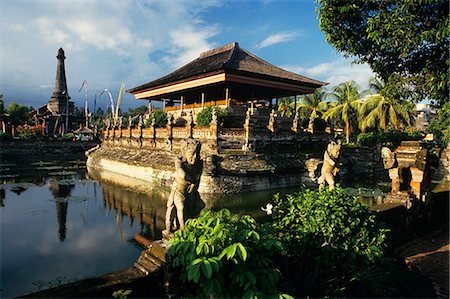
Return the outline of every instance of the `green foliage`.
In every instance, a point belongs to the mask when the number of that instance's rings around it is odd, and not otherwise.
[[[124,290],[120,289],[122,290],[118,290],[114,292],[113,292],[112,296],[113,298],[124,299],[128,298],[129,294],[130,296],[132,292],[132,290]]]
[[[386,236],[387,230],[376,220],[376,213],[370,210],[355,198],[346,194],[342,188],[337,187],[330,191],[326,188],[319,190],[302,189],[297,193],[289,194],[284,198],[275,195],[275,205],[273,213],[272,227],[274,231],[274,237],[282,243],[284,250],[284,258],[288,261],[283,268],[283,276],[293,278],[290,282],[297,296],[330,296],[342,294],[346,287],[357,277],[359,272],[383,256],[386,246]]]
[[[401,141],[408,140],[420,140],[424,138],[424,134],[421,130],[409,131],[389,130],[385,132],[372,132],[362,133],[358,134],[357,139],[358,143],[363,146],[367,146],[372,147],[378,144],[383,144],[388,146],[393,149],[400,145]]]
[[[362,133],[358,134],[357,139],[357,141],[360,145],[365,146],[372,147],[378,144],[378,133],[376,132],[368,132],[366,133]]]
[[[230,297],[234,298],[241,297],[264,297],[277,294],[280,273],[275,267],[272,256],[281,249],[279,242],[269,239],[266,231],[260,228],[252,217],[246,216],[231,215],[229,210],[224,209],[217,212],[207,211],[202,211],[199,218],[187,220],[184,230],[175,232],[174,238],[170,240],[170,247],[168,251],[168,256],[172,269],[179,269],[181,273],[180,278],[182,282],[178,287],[178,296],[187,297]]]
[[[74,140],[75,136],[73,133],[67,133],[63,135],[62,138],[63,141],[70,141]]]
[[[13,101],[8,105],[7,112],[10,116],[10,120],[13,125],[16,125],[21,124],[27,121],[28,119],[28,111],[29,113],[28,107],[24,106],[22,106]]]
[[[420,1],[412,0],[390,1],[375,1],[371,0],[349,1],[317,0],[318,5],[319,27],[326,35],[327,41],[339,51],[349,56],[357,57],[359,62],[368,63],[373,71],[377,73],[386,84],[386,93],[393,98],[408,98],[419,101],[426,97],[431,98],[441,105],[448,101],[449,95],[447,82],[449,81],[449,58],[448,45],[450,41],[449,27],[449,7],[447,1]]]
[[[160,109],[156,109],[150,116],[146,121],[144,125],[146,127],[150,127],[151,124],[153,119],[155,119],[155,127],[165,127],[168,121],[166,112]]]
[[[449,131],[450,125],[450,102],[446,102],[442,107],[437,109],[438,119],[434,119],[430,121],[430,123],[427,128],[427,131],[436,134],[439,146],[443,147],[447,147],[450,141]]]
[[[361,120],[360,125],[361,130],[364,132],[369,128],[378,129],[386,131],[390,128],[400,129],[409,126],[413,123],[413,111],[415,106],[412,102],[405,100],[401,101],[387,96],[377,95],[373,95],[363,103],[360,109]]]
[[[215,108],[217,115],[218,122],[220,125],[224,125],[228,119],[229,118],[228,111],[219,107],[215,106],[215,107],[208,106],[199,112],[197,116],[197,125],[200,126],[209,126],[210,123],[212,119],[212,109]]]
[[[360,101],[369,91],[359,91],[359,87],[353,80],[348,82],[342,83],[335,87],[330,95],[335,100],[330,105],[332,106],[321,116],[326,120],[342,121],[344,125],[346,140],[348,144],[350,141],[350,134],[358,129],[359,125],[359,113],[361,104]]]

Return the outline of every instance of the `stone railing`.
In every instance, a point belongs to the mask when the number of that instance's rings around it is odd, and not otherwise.
[[[223,128],[218,125],[217,120],[217,115],[208,127],[199,127],[195,125],[191,114],[183,126],[174,126],[173,118],[170,119],[165,127],[156,127],[153,122],[148,128],[144,128],[141,120],[136,127],[131,127],[131,121],[127,128],[121,128],[107,126],[107,129],[103,131],[103,143],[108,145],[117,146],[150,147],[160,148],[166,150],[172,150],[178,147],[179,141],[189,138],[193,138],[202,142],[207,146],[202,146],[202,151],[209,153],[218,153],[223,150],[258,151],[263,150],[268,146],[282,146],[289,145],[298,147],[302,143],[310,141],[322,141],[326,142],[330,139],[330,134],[314,134],[306,133],[300,126],[300,120],[297,114],[289,124],[287,118],[282,121],[273,110],[266,119],[265,124],[261,125],[261,115],[253,115],[250,108],[248,109],[243,127],[239,128]]]
[[[171,150],[178,147],[179,141],[189,138],[194,138],[207,144],[207,147],[202,147],[206,151],[218,154],[218,126],[216,122],[212,122],[209,127],[197,127],[188,122],[184,127],[173,127],[173,121],[169,121],[166,127],[157,127],[152,124],[148,128],[144,128],[140,123],[134,128],[130,126],[126,128],[107,127],[103,132],[103,144],[111,146],[151,147],[166,150]]]

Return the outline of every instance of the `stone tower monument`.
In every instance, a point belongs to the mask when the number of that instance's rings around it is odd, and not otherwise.
[[[69,115],[73,114],[74,106],[74,102],[69,101],[70,97],[68,94],[67,84],[66,80],[64,60],[65,60],[64,49],[60,48],[56,57],[57,59],[57,63],[56,76],[53,93],[47,105],[48,110],[53,114],[67,114],[67,104],[69,107],[68,111]]]

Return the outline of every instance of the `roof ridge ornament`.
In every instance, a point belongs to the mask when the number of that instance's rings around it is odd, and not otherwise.
[[[203,58],[211,56],[217,54],[227,51],[228,51],[234,48],[238,48],[239,46],[240,45],[236,42],[233,42],[226,45],[216,48],[206,51],[201,53],[199,58]]]

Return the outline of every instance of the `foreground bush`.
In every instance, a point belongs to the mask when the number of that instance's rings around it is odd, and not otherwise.
[[[171,247],[168,251],[169,262],[173,271],[180,271],[180,282],[175,290],[176,296],[187,297],[217,297],[221,298],[226,297],[236,298],[241,297],[264,297],[278,295],[278,284],[280,275],[271,257],[281,250],[280,243],[269,239],[267,233],[258,226],[253,218],[249,216],[240,217],[236,215],[231,215],[228,210],[224,209],[218,212],[203,211],[198,218],[188,220],[184,230],[176,232],[174,238],[170,240]],[[280,295],[286,297],[290,296]]]
[[[315,191],[304,189],[297,193],[289,194],[284,198],[276,196],[272,224],[274,238],[283,243],[284,255],[281,262],[284,276],[290,278],[291,291],[298,296],[334,296],[344,294],[351,284],[358,278],[358,274],[365,270],[382,256],[386,248],[386,229],[376,219],[376,214],[361,203],[357,199],[346,194],[342,188],[338,187],[331,191],[327,188]]]

